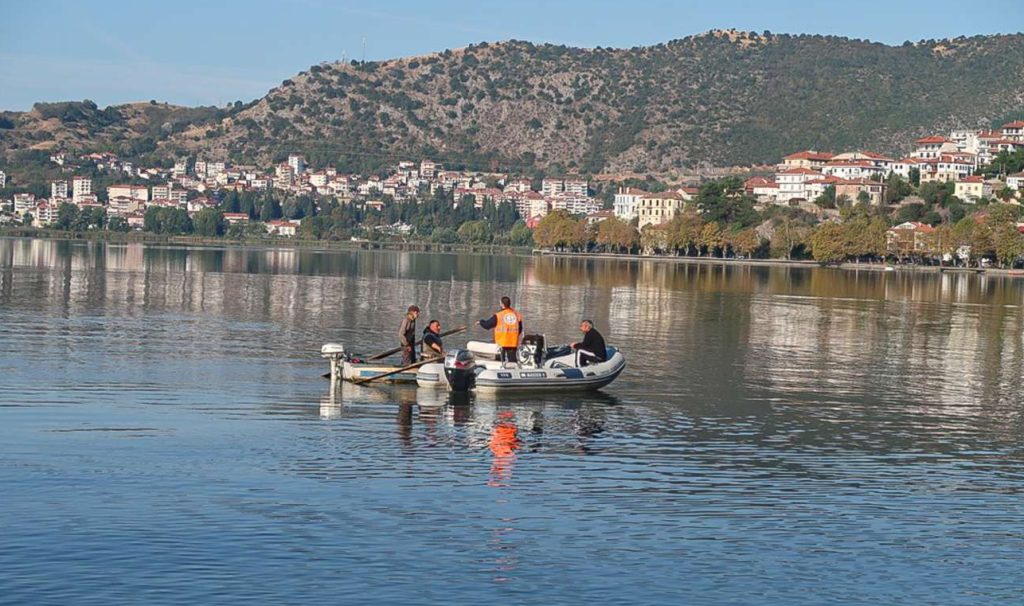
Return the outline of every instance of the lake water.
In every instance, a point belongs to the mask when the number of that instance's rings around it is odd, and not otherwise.
[[[0,603],[53,604],[401,603],[886,604],[1024,604],[1024,281],[962,274],[920,274],[465,255],[202,248],[2,239],[0,254]],[[403,387],[344,387],[332,401],[318,347],[331,340],[366,354],[393,345],[401,312],[414,301],[449,329],[489,315],[505,293],[525,315],[528,332],[544,332],[550,344],[576,340],[579,319],[587,316],[628,358],[627,372],[602,392],[574,396],[482,397],[451,403],[446,393]],[[447,344],[488,336],[477,328]]]

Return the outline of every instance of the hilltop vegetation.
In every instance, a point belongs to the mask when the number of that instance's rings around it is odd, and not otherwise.
[[[628,171],[660,173],[702,165],[740,165],[771,162],[796,149],[871,149],[892,153],[915,136],[948,128],[998,124],[1024,102],[1024,35],[987,36],[893,46],[835,37],[758,34],[727,31],[695,36],[653,46],[624,49],[583,49],[512,41],[384,62],[321,64],[290,78],[251,105],[190,110],[146,103],[105,109],[42,104],[29,113],[0,115],[0,143],[6,151],[46,145],[83,148],[118,146],[122,152],[174,154],[198,153],[239,162],[272,163],[292,151],[303,151],[314,164],[334,163],[343,171],[374,171],[400,157],[432,157],[451,166],[514,171]]]

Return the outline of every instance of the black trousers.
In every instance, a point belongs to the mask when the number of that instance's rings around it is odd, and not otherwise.
[[[600,359],[597,355],[590,351],[581,349],[577,349],[577,366],[581,367],[596,363],[602,362],[605,360]]]
[[[518,362],[518,354],[517,356],[518,348],[516,347],[503,347],[501,353],[501,362]]]

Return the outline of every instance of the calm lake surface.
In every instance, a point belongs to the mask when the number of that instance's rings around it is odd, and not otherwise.
[[[463,255],[202,248],[0,238],[0,604],[426,603],[863,604],[1024,604],[1024,281],[962,274],[921,274]],[[544,332],[550,343],[576,341],[578,321],[587,316],[629,359],[625,374],[602,392],[577,396],[481,397],[451,403],[446,393],[405,387],[344,387],[332,401],[318,349],[327,340],[366,354],[391,346],[402,311],[414,301],[449,329],[489,315],[505,293],[525,315],[528,332]],[[477,328],[446,345],[487,336]]]

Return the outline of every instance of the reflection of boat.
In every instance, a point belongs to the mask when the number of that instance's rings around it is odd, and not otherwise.
[[[331,361],[331,380],[342,380],[353,381],[370,378],[395,371],[404,366],[363,360],[358,357],[347,354],[342,345],[335,343],[327,343],[321,347],[321,356]],[[416,368],[394,374],[380,380],[380,382],[391,383],[416,383]]]
[[[582,366],[579,361],[577,353],[565,346],[544,349],[542,337],[530,342],[525,338],[516,363],[504,363],[497,360],[479,359],[491,356],[493,348],[490,344],[469,343],[466,350],[450,350],[443,363],[432,363],[422,366],[416,376],[417,383],[422,387],[444,387],[454,391],[474,390],[478,392],[498,393],[532,391],[594,390],[602,388],[615,380],[625,367],[625,359],[619,349],[608,347],[606,361]]]

